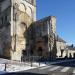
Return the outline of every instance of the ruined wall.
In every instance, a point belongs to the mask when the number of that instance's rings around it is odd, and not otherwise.
[[[53,33],[56,33],[56,17],[55,16],[51,16],[51,28]]]
[[[48,28],[47,27],[48,31],[48,49],[49,53],[53,48],[54,44],[54,37],[56,33],[56,17],[55,16],[51,16],[47,22]]]

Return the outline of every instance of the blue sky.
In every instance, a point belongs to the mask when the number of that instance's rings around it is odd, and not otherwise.
[[[37,0],[37,20],[50,15],[56,16],[57,22],[56,27],[57,25],[57,32],[59,36],[60,34],[60,38],[61,37],[70,44],[72,43],[75,44],[75,0]]]

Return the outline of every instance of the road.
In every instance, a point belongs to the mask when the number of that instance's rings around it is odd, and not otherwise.
[[[52,75],[75,75],[75,68],[70,67],[58,66],[54,65],[50,65],[48,66],[40,67],[38,68],[25,71],[16,73],[10,73],[10,75],[49,75],[47,74]],[[4,74],[7,75],[9,74]]]
[[[50,73],[56,73],[54,74],[56,75],[57,72],[57,74],[58,75],[58,73],[62,73],[62,74],[66,73],[70,73],[71,75],[71,73],[75,73],[75,68],[73,67],[60,66],[52,65],[48,65],[50,66],[41,67],[34,69],[32,69],[25,72],[27,72],[40,74],[44,74],[47,75],[49,73],[51,74],[49,75],[54,75]],[[60,75],[61,74],[59,74],[59,75]],[[75,74],[74,74],[74,75],[75,75]]]
[[[48,64],[48,66],[41,67],[34,69],[28,70],[25,72],[35,73],[39,74],[43,74],[48,75],[46,74],[53,75],[75,75],[75,59],[71,60],[67,60],[54,63],[52,64],[54,65],[49,64],[51,65]]]

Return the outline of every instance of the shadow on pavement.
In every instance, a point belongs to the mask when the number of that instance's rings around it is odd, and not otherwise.
[[[39,74],[26,72],[13,72],[15,73],[11,73],[3,74],[4,75],[47,75],[45,74]]]

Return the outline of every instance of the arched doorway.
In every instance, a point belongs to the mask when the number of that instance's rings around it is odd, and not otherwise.
[[[72,54],[70,52],[69,54],[69,58],[72,58]]]
[[[42,47],[39,47],[38,50],[38,56],[42,56],[43,52],[43,51]]]
[[[75,57],[75,52],[73,55],[74,59]]]

